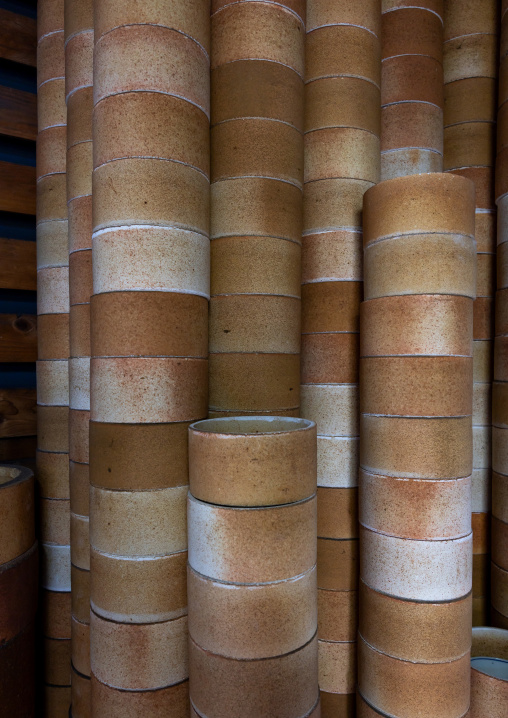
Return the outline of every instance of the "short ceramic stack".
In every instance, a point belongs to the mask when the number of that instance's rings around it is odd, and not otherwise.
[[[467,718],[505,718],[508,705],[508,631],[496,628],[477,627],[473,629],[471,657],[471,707]]]
[[[189,603],[189,658],[191,714],[203,718],[218,718],[240,715],[244,718],[299,718],[305,716],[316,718],[320,715],[318,680],[316,554],[316,427],[312,421],[289,417],[225,417],[194,423],[189,430],[189,467],[190,489],[188,504],[189,547],[188,587]]]
[[[92,716],[127,718],[143,715],[169,715],[179,718],[188,715],[186,560],[186,503],[188,476],[187,433],[189,422],[207,416],[207,326],[209,283],[209,56],[209,3],[203,0],[180,0],[171,3],[101,0],[95,3],[93,154],[93,295],[91,301],[91,355],[90,488]]]
[[[210,370],[209,416],[261,414],[298,415],[299,404],[300,300],[300,272],[303,165],[303,90],[305,19],[305,0],[212,0],[212,26],[211,239]]]
[[[65,0],[65,37],[67,128],[67,190],[69,233],[69,290],[70,304],[69,327],[69,442],[72,614],[72,718],[88,718],[90,714],[90,657],[89,653],[90,593],[89,506],[89,464],[90,370],[90,298],[92,291],[92,127],[93,92],[93,0]]]
[[[381,8],[379,0],[358,3],[311,0],[307,3],[304,228],[302,248],[302,326],[301,415],[316,422],[318,434],[318,557],[319,654],[321,705],[323,716],[353,716],[355,707],[357,608],[357,554],[358,538],[357,503],[359,426],[358,417],[359,312],[362,295],[362,246],[361,213],[364,192],[379,180],[380,150],[380,34]]]
[[[2,714],[6,716],[21,716],[25,718],[34,718],[36,705],[35,626],[38,586],[38,553],[35,538],[34,499],[34,481],[32,471],[24,467],[11,465],[0,465],[0,514],[2,518],[0,525],[0,697]]]
[[[398,718],[421,718],[428,716],[463,718],[469,707],[472,584],[471,479],[472,464],[472,326],[476,273],[476,246],[474,238],[474,184],[455,175],[435,173],[399,178],[381,183],[364,196],[365,300],[361,308],[360,410],[361,414],[360,485],[359,518],[360,522],[359,715],[363,718],[379,714]]]
[[[444,169],[473,180],[476,188],[475,232],[477,244],[477,298],[475,302],[481,316],[489,312],[487,334],[482,332],[483,326],[476,321],[474,326],[473,373],[473,486],[472,490],[473,564],[473,625],[487,625],[490,608],[489,593],[489,569],[491,465],[491,406],[495,277],[496,215],[493,200],[497,82],[497,42],[498,0],[483,0],[473,3],[468,0],[449,0],[445,3],[444,24]]]
[[[66,129],[64,27],[64,0],[41,0],[38,5],[38,108],[37,175],[38,354],[37,371],[38,435],[37,468],[40,502],[41,602],[45,651],[46,713],[53,718],[67,717],[70,700],[71,617],[69,462],[68,420],[69,412],[68,366],[69,348],[69,269],[66,182]]]
[[[508,630],[508,413],[507,409],[508,385],[508,3],[504,1],[501,28],[501,53],[499,75],[499,96],[496,174],[496,200],[498,216],[497,253],[497,285],[495,319],[494,368],[492,427],[492,520],[491,548],[492,552],[491,575],[491,618],[494,625]]]
[[[443,0],[382,0],[382,71],[381,94],[382,107],[381,116],[381,176],[383,180],[413,174],[443,171],[443,71],[442,62],[443,40]]]

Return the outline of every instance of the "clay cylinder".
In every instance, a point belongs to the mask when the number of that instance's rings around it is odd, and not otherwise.
[[[442,48],[443,30],[442,7],[419,3],[414,5],[398,4],[394,5],[383,3],[382,22],[381,179],[386,179],[427,172],[441,172],[443,167],[443,106],[442,85],[443,81]]]
[[[472,474],[474,465],[473,406],[473,337],[472,314],[475,292],[476,254],[471,186],[464,179],[441,174],[401,178],[382,183],[368,192],[364,200],[366,264],[365,295],[361,327],[360,405],[362,438],[360,458],[360,586],[359,705],[363,715],[371,715],[421,716],[438,711],[452,718],[462,718],[469,704],[469,659],[473,596],[473,549],[476,533],[471,531]],[[407,257],[399,264],[395,252],[385,264],[381,248],[391,242],[412,245],[411,257],[421,256],[413,274]],[[398,212],[390,194],[397,188],[399,196],[408,196],[413,187],[414,213]],[[448,254],[447,244],[468,246],[466,262],[455,253]],[[426,259],[418,251],[428,240],[437,243]],[[469,266],[461,288],[453,283],[459,278],[458,267]],[[406,688],[398,691],[390,687],[402,679]],[[375,289],[379,276],[385,289]]]
[[[297,376],[299,371],[300,295],[299,287],[303,168],[303,137],[304,12],[293,5],[255,2],[225,3],[212,3],[211,29],[212,41],[211,65],[212,121],[211,207],[212,273],[210,329],[210,413],[225,412],[234,415],[254,413],[277,415],[298,408]]]
[[[317,672],[316,509],[316,427],[312,422],[288,417],[236,417],[209,420],[192,424],[189,429],[190,492],[188,501],[189,547],[188,579],[190,651],[190,699],[200,715],[217,715],[221,705],[231,706],[231,711],[237,712],[240,705],[249,705],[252,715],[269,715],[270,709],[261,696],[269,691],[285,715],[305,716],[318,701]],[[272,687],[270,675],[274,671],[285,676],[285,689]],[[294,696],[287,705],[290,692]]]
[[[489,716],[493,718],[503,715],[508,698],[508,631],[499,628],[473,628],[473,633],[471,657],[471,701],[470,714],[471,718],[483,718]]]

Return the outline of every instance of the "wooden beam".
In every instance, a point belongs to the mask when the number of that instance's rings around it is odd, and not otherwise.
[[[32,66],[36,66],[36,46],[37,42],[36,29],[36,20],[32,18],[22,15],[0,8],[0,57],[13,61]]]
[[[0,389],[0,438],[5,438],[23,436],[31,436],[35,435],[37,430],[36,411],[36,389]]]
[[[36,95],[31,93],[5,86],[0,86],[0,133],[5,135],[27,139],[31,140],[35,140],[37,135],[37,102]]]
[[[0,211],[15,212],[25,214],[35,215],[36,207],[36,171],[34,167],[0,161]]]
[[[37,328],[36,316],[30,315],[0,314],[0,362],[7,362],[11,363],[18,362],[33,362],[37,360]]]
[[[0,238],[0,289],[36,290],[37,286],[36,273],[36,243],[31,241]]]

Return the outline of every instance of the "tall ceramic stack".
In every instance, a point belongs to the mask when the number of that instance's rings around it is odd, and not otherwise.
[[[383,180],[413,174],[443,171],[443,70],[442,63],[443,41],[443,0],[382,0],[382,81],[381,176]]]
[[[212,0],[212,94],[211,239],[210,366],[209,416],[255,414],[298,415],[299,405],[300,327],[300,273],[303,164],[303,92],[305,17],[305,0]]]
[[[493,626],[508,629],[508,171],[508,2],[503,1],[501,29],[501,46],[499,76],[499,97],[495,194],[498,214],[497,253],[497,284],[495,320],[493,406],[492,417],[492,473],[491,594],[491,617]]]
[[[361,213],[364,192],[379,180],[380,152],[380,41],[381,5],[379,0],[358,3],[310,0],[307,6],[304,221],[302,252],[302,326],[301,415],[316,422],[318,435],[318,547],[319,656],[322,711],[324,716],[353,716],[355,703],[357,610],[357,557],[358,537],[357,504],[359,428],[358,420],[359,313],[363,280]]]
[[[91,355],[90,490],[92,716],[113,718],[154,715],[188,716],[186,563],[187,559],[186,504],[188,477],[187,431],[190,421],[207,416],[207,327],[209,284],[209,3],[205,0],[182,0],[171,3],[101,0],[95,3],[93,154],[93,295],[91,301]]]
[[[69,363],[69,432],[71,535],[72,635],[72,718],[87,718],[90,714],[90,656],[89,652],[90,598],[89,501],[89,467],[90,367],[90,297],[92,293],[92,120],[93,98],[93,0],[65,0],[67,139],[67,190],[69,233],[70,358]]]
[[[194,423],[189,429],[189,460],[190,490],[188,503],[189,545],[188,591],[189,595],[189,656],[191,715],[200,718],[217,718],[240,715],[246,718],[319,718],[316,561],[316,425],[311,421],[289,417],[223,418]]]
[[[491,468],[491,403],[493,348],[493,322],[495,283],[496,219],[494,200],[495,130],[497,86],[497,42],[498,0],[482,0],[473,4],[467,0],[449,0],[445,3],[444,24],[444,169],[473,180],[476,187],[476,203],[475,226],[478,274],[474,329],[473,442],[473,481],[472,522],[474,542],[473,577],[473,625],[484,625],[488,623],[489,605],[489,568]]]
[[[64,26],[64,0],[40,0],[38,6],[38,85],[37,198],[38,317],[37,407],[38,419],[37,478],[39,485],[41,576],[41,599],[45,670],[45,710],[49,717],[67,716],[70,700],[71,617],[69,461],[68,424],[69,409],[68,368],[69,346],[69,267],[66,192],[66,128]]]
[[[361,317],[361,393],[360,518],[359,717],[364,718],[379,715],[403,718],[430,716],[462,718],[469,708],[472,589],[471,481],[472,465],[472,326],[476,276],[476,246],[474,238],[474,185],[469,180],[449,174],[434,173],[393,179],[382,183],[367,192],[364,199],[365,295]]]

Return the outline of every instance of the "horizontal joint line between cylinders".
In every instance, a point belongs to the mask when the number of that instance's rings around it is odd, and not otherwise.
[[[489,36],[495,39],[499,36],[495,33],[483,32],[474,32],[470,33],[466,33],[449,38],[443,41],[443,45],[454,42],[459,39],[466,38],[482,36]]]
[[[60,80],[65,80],[65,75],[60,76],[52,77],[44,81],[37,85],[37,86],[38,91],[42,86],[48,84],[48,83]],[[48,128],[43,128],[46,129]]]
[[[298,77],[304,81],[304,76],[298,72],[295,68],[282,62],[268,58],[260,58],[242,57],[225,62],[217,65],[211,68],[212,72],[218,69],[237,62],[266,62],[285,67],[288,69],[293,71]]]
[[[69,42],[74,38],[79,36],[80,35],[90,34],[93,35],[94,33],[94,28],[93,27],[89,28],[86,28],[75,32],[66,37],[64,44],[65,48]]]
[[[123,156],[114,158],[95,166],[93,169],[94,172],[102,167],[106,166],[115,162],[135,159],[148,160],[153,160],[172,163],[188,167],[196,171],[205,177],[205,179],[209,181],[209,176],[199,168],[191,164],[172,158],[147,155],[131,155],[129,156]]]
[[[317,638],[318,632],[317,628],[311,639],[300,646],[286,653],[275,656],[269,656],[257,658],[235,658],[234,660],[240,663],[246,664],[247,663],[261,663],[265,661],[272,661],[275,659],[280,659],[297,653],[309,645]],[[189,635],[192,641],[202,650],[207,653],[211,653],[213,655],[231,659],[231,657],[224,654],[216,653],[203,648],[194,640],[190,634]]]
[[[321,29],[335,27],[352,27],[364,30],[375,37],[376,39],[380,39],[379,35],[378,35],[369,28],[365,26],[355,23],[345,23],[337,22],[335,23],[328,23],[314,27],[310,30],[307,30],[306,34],[307,36],[316,31]]]
[[[436,16],[440,19],[442,25],[444,25],[443,19],[441,15],[435,11],[429,8],[422,7],[421,5],[414,5],[416,6],[409,5],[401,6],[390,8],[382,12],[382,16],[392,12],[401,11],[411,9],[416,9],[426,11]]]
[[[417,150],[421,151],[430,152],[439,156],[443,158],[443,152],[435,149],[427,147],[409,145],[381,151],[381,157],[398,152],[409,150]],[[445,172],[454,169],[461,169],[459,168],[450,168],[450,170],[445,170]]]
[[[399,54],[383,58],[381,62],[382,64],[387,61],[397,58],[404,57],[422,57],[429,58],[436,61],[440,65],[442,66],[442,63],[435,58],[434,56],[423,53],[401,53]]]
[[[204,361],[208,359],[208,355],[161,355],[147,354],[149,355],[141,354],[125,354],[105,355],[102,354],[98,355],[93,355],[81,357],[70,357],[73,358],[108,359],[151,359],[155,358],[160,359],[184,359],[189,360]]]
[[[368,244],[364,249],[370,246],[386,240],[410,237],[437,235],[451,237],[466,238],[471,239],[475,245],[476,243],[475,235],[444,231],[434,231],[415,230],[411,231],[403,232],[393,234],[385,235],[378,237],[374,240],[368,242]],[[422,294],[432,294],[432,292],[426,292]]]
[[[320,127],[316,128],[305,131],[304,135],[306,136],[315,132],[318,132],[329,129],[353,129],[361,131],[373,136],[379,139],[380,135],[366,128],[352,125],[330,125],[332,126]]]
[[[193,41],[203,53],[208,61],[210,60],[209,54],[201,44],[193,37],[182,31],[177,28],[162,24],[157,23],[143,22],[137,23],[133,22],[131,23],[127,23],[110,28],[99,37],[95,39],[95,46],[105,37],[113,32],[126,28],[151,27],[156,27],[168,30],[174,32]]]
[[[472,414],[444,415],[418,415],[392,414],[379,414],[375,413],[361,412],[360,416],[366,416],[384,418],[399,418],[420,420],[423,419],[427,420],[431,419],[434,420],[453,419],[457,420],[467,418],[471,418]]]
[[[463,600],[472,594],[472,589],[462,596],[450,599],[446,599],[441,601],[437,600],[427,600],[407,598],[394,595],[395,594],[390,594],[373,587],[365,581],[365,580],[360,573],[360,580],[369,588],[373,591],[387,597],[396,599],[406,603],[412,603],[424,605],[433,604],[441,605],[443,604],[456,603]]]
[[[42,40],[53,35],[62,34],[64,34],[64,30],[62,27],[61,29],[53,30],[43,35],[38,38],[37,45],[41,44]]]
[[[444,129],[451,127],[455,127],[460,125],[475,124],[481,124],[492,125],[493,127],[497,124],[496,120],[480,120],[475,119],[471,120],[467,120],[451,123],[447,125],[444,125]]]
[[[243,116],[227,118],[216,123],[210,126],[210,129],[213,129],[222,125],[233,122],[252,121],[250,120],[269,122],[281,124],[289,127],[295,130],[298,134],[302,135],[305,133],[293,124],[284,120],[277,118],[258,116],[245,116],[241,115]]]
[[[290,237],[272,234],[266,234],[255,232],[257,233],[241,233],[219,234],[215,236],[210,236],[210,242],[227,238],[240,238],[251,237],[277,239],[287,241],[301,246],[301,241],[294,239]]]
[[[203,574],[194,568],[188,560],[187,564],[195,574],[201,577],[223,585],[244,586],[266,586],[286,583],[297,580],[306,576],[307,576],[318,568],[316,563],[306,571],[286,578],[273,581],[261,582],[240,582],[228,581]],[[239,507],[224,507],[234,509]],[[286,506],[290,506],[293,504],[286,504]],[[258,507],[262,509],[267,507]]]
[[[472,535],[472,531],[470,528],[467,532],[447,537],[428,537],[418,538],[398,535],[379,530],[368,525],[361,521],[359,521],[359,525],[375,534],[409,542],[430,543],[436,544],[446,542],[459,541]],[[438,479],[439,483],[446,482],[455,482],[461,479]],[[405,479],[401,478],[400,480],[415,481],[433,481],[430,479]],[[463,479],[468,479],[471,477],[460,477]],[[380,475],[374,474],[376,476]]]
[[[147,93],[160,94],[176,98],[186,102],[200,110],[206,117],[209,120],[211,114],[202,107],[185,96],[152,88],[153,89],[139,89],[119,91],[109,93],[102,97],[94,105],[94,110],[102,102],[111,97],[122,95],[138,93]]]
[[[137,555],[126,556],[124,555],[111,554],[98,549],[90,542],[90,547],[97,553],[105,557],[127,561],[155,561],[157,560],[187,553],[187,548],[178,551],[165,554]],[[90,517],[93,519],[93,512]],[[91,523],[93,523],[92,519]]]
[[[414,105],[412,104],[425,105],[435,107],[443,112],[443,108],[435,103],[429,102],[429,101],[413,99],[407,100],[400,100],[387,103],[381,105],[381,110],[393,106],[405,104],[405,105],[409,104]]]
[[[295,187],[302,192],[303,188],[301,183],[297,181],[293,181],[277,177],[265,175],[255,175],[243,174],[241,175],[222,177],[218,179],[211,181],[210,186],[212,187],[217,184],[222,182],[239,180],[246,179],[264,179],[284,183]]]
[[[182,232],[187,232],[191,234],[197,234],[207,239],[209,238],[207,234],[197,229],[190,229],[185,227],[181,227],[175,224],[155,224],[147,223],[145,224],[133,223],[126,225],[125,224],[112,226],[93,230],[92,235],[92,239],[93,239],[103,234],[110,233],[120,230],[120,231],[145,229],[163,229],[176,230]]]
[[[454,663],[463,658],[470,653],[470,649],[459,655],[449,660],[441,661],[417,661],[406,658],[401,658],[397,656],[387,653],[372,645],[364,638],[359,631],[358,634],[367,646],[377,653],[401,662],[402,663],[408,663],[414,665],[446,665]]]
[[[288,7],[280,3],[273,0],[257,0],[257,5],[272,5],[278,7],[283,10],[288,14],[295,16],[299,20],[301,25],[305,28],[305,24],[301,16],[297,13]],[[234,5],[238,5],[243,4],[251,0],[235,0],[232,2],[230,2],[226,5],[222,7],[217,9],[215,12],[211,13],[211,18],[215,17],[218,14],[230,7]]]
[[[223,293],[211,294],[210,298],[221,297],[227,297],[246,296],[253,297],[251,296],[288,298],[300,300],[301,302],[301,296],[299,295],[286,294],[270,292],[256,292],[235,292]]]
[[[380,85],[370,78],[360,75],[348,73],[349,74],[331,75],[322,75],[305,81],[305,86],[315,82],[326,79],[341,79],[346,78],[355,79],[359,79],[369,83],[380,89]]]
[[[90,84],[80,85],[74,88],[68,93],[66,95],[65,101],[66,105],[68,104],[68,100],[75,94],[80,91],[93,88],[93,83]]]

